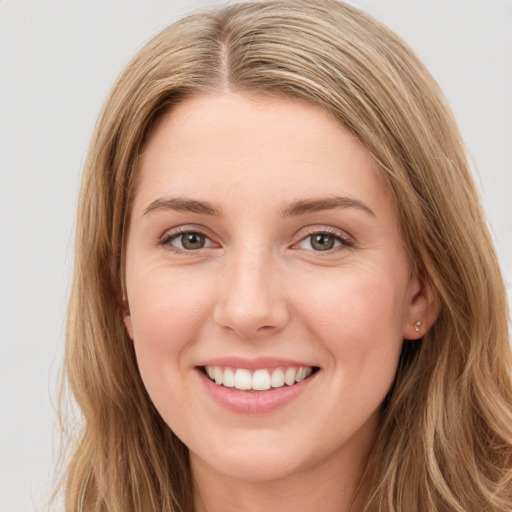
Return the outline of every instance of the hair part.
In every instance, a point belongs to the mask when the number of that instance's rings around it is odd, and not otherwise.
[[[365,13],[334,0],[264,0],[238,4],[205,13],[194,14],[171,25],[149,42],[127,67],[113,87],[97,123],[85,165],[78,214],[74,279],[68,317],[65,371],[69,386],[82,412],[80,427],[70,440],[72,452],[64,479],[66,511],[193,511],[192,486],[187,449],[168,428],[152,404],[139,375],[132,343],[124,330],[124,248],[140,153],[160,118],[190,96],[228,90],[261,95],[283,95],[318,105],[350,130],[378,163],[393,195],[412,269],[433,287],[440,306],[440,317],[413,350],[407,342],[393,388],[383,406],[380,428],[366,476],[372,487],[364,511],[403,511],[504,512],[512,509],[512,388],[505,288],[459,132],[439,87],[408,46],[391,31]]]

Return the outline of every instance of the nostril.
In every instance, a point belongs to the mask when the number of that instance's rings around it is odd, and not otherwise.
[[[261,333],[265,333],[276,329],[277,328],[276,326],[266,325],[267,326],[262,326],[258,328],[257,327],[257,332]]]

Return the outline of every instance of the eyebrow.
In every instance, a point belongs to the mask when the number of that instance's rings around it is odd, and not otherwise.
[[[150,203],[148,207],[144,210],[143,215],[156,210],[167,210],[182,211],[206,215],[218,216],[222,215],[220,209],[208,202],[199,201],[182,198],[159,198]]]
[[[374,217],[376,216],[372,209],[362,202],[353,198],[342,196],[324,198],[297,200],[283,207],[280,213],[282,217],[298,216],[315,212],[340,208],[356,208],[365,212]],[[143,213],[145,215],[153,211],[160,210],[167,210],[182,211],[199,214],[214,216],[221,216],[221,209],[208,202],[194,200],[179,198],[159,198],[150,203]]]
[[[297,216],[309,213],[340,208],[348,208],[352,207],[361,210],[374,217],[376,216],[373,210],[364,203],[354,198],[342,196],[333,197],[301,200],[295,201],[283,208],[280,214],[284,217],[293,216]]]

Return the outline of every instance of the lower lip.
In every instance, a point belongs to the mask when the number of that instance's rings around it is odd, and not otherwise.
[[[308,387],[316,377],[317,372],[302,381],[291,386],[285,386],[278,388],[274,388],[264,391],[243,391],[218,385],[213,382],[200,370],[198,370],[202,381],[207,391],[214,400],[219,404],[230,411],[242,414],[263,414],[272,412],[285,406],[300,396]]]

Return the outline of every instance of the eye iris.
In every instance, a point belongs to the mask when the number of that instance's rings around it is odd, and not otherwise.
[[[205,244],[205,236],[199,233],[186,233],[181,236],[181,243],[185,249],[193,250],[202,248]]]
[[[311,236],[311,246],[316,250],[320,251],[324,251],[329,250],[333,248],[335,243],[334,237],[326,234],[319,233]]]

